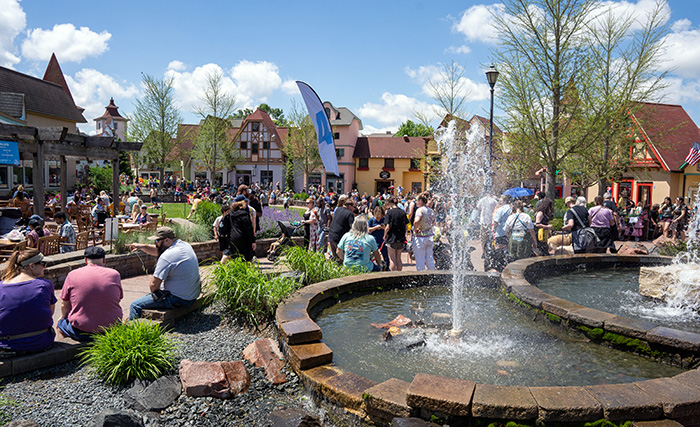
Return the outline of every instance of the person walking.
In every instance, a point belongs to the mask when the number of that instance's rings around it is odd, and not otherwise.
[[[523,212],[523,202],[517,199],[512,205],[513,212],[507,219],[504,226],[505,232],[508,238],[508,248],[511,261],[531,257],[537,249],[537,239],[534,230],[534,225],[529,215]]]
[[[385,219],[384,240],[390,262],[390,267],[392,271],[402,271],[403,265],[401,256],[406,243],[406,235],[408,224],[408,218],[406,212],[397,206],[397,197],[391,197],[385,205],[387,209],[385,215]]]
[[[595,206],[588,210],[590,221],[590,226],[595,232],[598,239],[594,249],[589,252],[595,253],[605,253],[609,247],[610,248],[615,249],[614,241],[612,238],[611,227],[615,224],[615,220],[612,211],[604,206],[604,197],[599,195],[594,198]]]
[[[253,226],[253,222],[246,202],[242,196],[237,196],[228,213],[222,220],[222,225],[219,229],[219,234],[229,236],[228,247],[224,250],[221,263],[224,263],[232,257],[239,256],[243,257],[248,262],[252,261],[256,247],[256,239]]]
[[[434,235],[433,228],[435,224],[435,213],[432,209],[428,207],[428,200],[425,194],[421,194],[416,200],[417,207],[413,227],[413,234],[412,243],[416,266],[417,271],[422,271],[426,269],[435,270],[435,264],[433,254],[433,250],[434,244],[433,239]]]
[[[331,249],[331,253],[334,258],[337,253],[338,245],[341,239],[351,228],[355,218],[353,211],[354,207],[354,201],[346,195],[341,195],[338,200],[338,206],[333,215],[329,228],[329,241]]]

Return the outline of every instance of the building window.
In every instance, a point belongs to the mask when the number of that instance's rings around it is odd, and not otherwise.
[[[333,135],[334,135],[334,140],[338,140],[340,139],[340,135],[339,132],[335,132]]]
[[[1,167],[0,168],[0,188],[9,188],[8,180],[9,168],[8,166],[3,166]]]
[[[384,168],[390,169],[394,169],[394,160],[392,157],[391,159],[387,158],[388,159],[384,159]]]
[[[264,186],[268,186],[273,180],[273,171],[263,170],[261,172],[261,184]]]
[[[259,131],[260,127],[260,123],[258,122],[254,122],[250,125],[252,125],[252,131]]]
[[[240,149],[242,150],[246,150],[248,148],[247,141],[245,141],[241,140],[240,143]]]
[[[343,156],[344,158],[344,148],[335,149],[336,153],[336,158],[340,160]]]
[[[358,168],[364,169],[368,169],[368,158],[359,158],[358,163]]]
[[[251,154],[257,155],[259,151],[259,144],[257,143],[252,143],[251,146]]]
[[[413,170],[420,170],[421,166],[421,160],[419,159],[411,159],[410,162],[410,169]]]
[[[262,146],[262,147],[264,150],[268,150],[270,147],[270,141],[263,141]]]

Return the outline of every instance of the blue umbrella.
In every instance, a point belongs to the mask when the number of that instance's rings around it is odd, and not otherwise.
[[[503,195],[507,195],[513,198],[517,198],[531,196],[535,193],[531,190],[526,188],[519,187],[515,187],[507,190],[503,193]]]

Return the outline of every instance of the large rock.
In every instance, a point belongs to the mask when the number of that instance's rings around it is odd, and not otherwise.
[[[143,427],[144,425],[140,417],[134,411],[128,411],[112,409],[108,409],[97,414],[94,418],[91,425],[93,427]]]
[[[645,245],[637,242],[624,242],[618,251],[618,255],[648,255],[649,252]]]
[[[643,296],[661,301],[684,305],[696,305],[700,300],[700,266],[689,264],[675,264],[671,265],[654,267],[641,267],[639,277],[639,293]]]
[[[287,409],[277,410],[271,413],[270,417],[271,427],[321,427],[318,418],[299,408],[285,408]]]
[[[178,398],[181,393],[181,385],[179,380],[173,376],[162,377],[147,385],[140,381],[136,381],[130,390],[126,391],[125,399],[130,402],[134,409],[141,411],[160,411],[168,407]]]
[[[388,346],[395,351],[402,352],[426,345],[426,334],[424,330],[416,328],[417,329],[410,329],[400,330],[398,334],[387,331],[383,336],[386,341]]]
[[[33,421],[29,420],[14,420],[16,421],[11,421],[3,426],[7,427],[39,427],[41,426],[37,423]]]
[[[194,397],[202,397],[209,396],[224,399],[233,397],[242,392],[247,391],[250,381],[248,374],[241,362],[196,362],[186,359],[181,361],[179,370],[182,386],[187,396]],[[232,382],[228,382],[231,376]]]
[[[266,338],[251,343],[243,352],[243,357],[257,367],[264,367],[267,379],[274,385],[282,384],[286,382],[286,375],[280,370],[285,366],[284,358],[280,350],[275,341],[270,338]]]

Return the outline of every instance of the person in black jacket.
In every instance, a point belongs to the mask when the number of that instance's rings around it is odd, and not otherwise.
[[[241,200],[233,203],[229,212],[222,220],[223,226],[219,228],[220,235],[229,235],[229,247],[224,251],[221,262],[224,263],[230,258],[240,256],[249,262],[253,260],[254,252],[256,247],[254,230],[246,200]]]
[[[341,195],[338,201],[338,206],[335,211],[329,228],[329,241],[331,248],[331,254],[335,259],[338,244],[345,233],[347,233],[351,228],[355,217],[353,212],[354,206],[354,201],[345,195]]]

